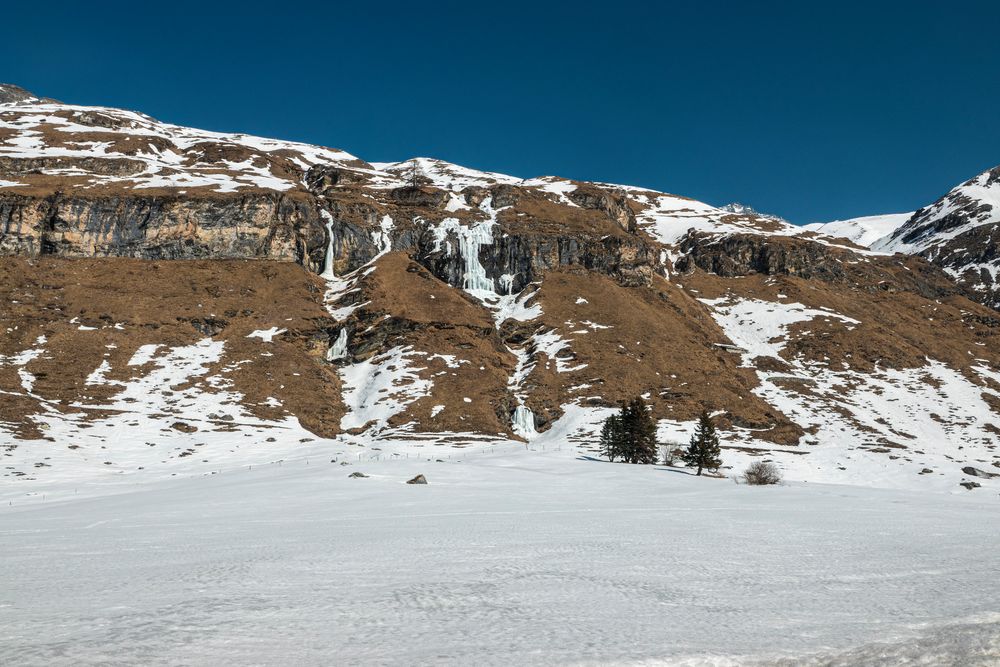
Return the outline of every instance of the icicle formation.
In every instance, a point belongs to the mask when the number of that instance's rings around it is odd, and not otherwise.
[[[479,260],[479,250],[482,245],[489,245],[493,243],[492,228],[494,223],[489,220],[471,227],[463,227],[457,224],[449,227],[458,238],[459,244],[459,255],[464,263],[463,289],[472,292],[488,292],[493,293],[495,290],[493,280],[489,278],[484,267]]]
[[[326,226],[328,237],[328,245],[321,277],[327,280],[331,280],[335,277],[333,271],[333,256],[334,252],[333,245],[333,216],[328,212],[324,210],[320,212],[327,222]]]
[[[501,286],[501,295],[513,295],[513,287],[515,274],[504,274],[498,279]]]
[[[525,405],[521,404],[516,407],[512,419],[512,428],[515,433],[526,439],[530,439],[538,434],[535,428],[534,416],[533,412]]]
[[[342,328],[339,333],[338,337],[334,343],[329,349],[326,356],[326,361],[332,361],[346,357],[347,349],[347,342],[348,338],[346,328]]]
[[[442,242],[446,244],[447,254],[452,253],[448,237],[449,233],[457,237],[459,245],[458,252],[464,267],[462,286],[465,290],[484,299],[499,296],[492,278],[488,276],[485,268],[479,260],[481,245],[493,245],[493,228],[496,224],[497,210],[493,209],[491,200],[487,199],[480,204],[479,208],[488,218],[465,228],[456,218],[445,218],[434,230],[437,250],[440,250]],[[509,294],[513,280],[512,276],[502,288]]]
[[[371,231],[371,238],[379,250],[375,258],[380,257],[391,250],[392,243],[391,234],[394,227],[394,222],[390,216],[384,215],[380,223],[380,227],[378,231]]]
[[[456,218],[446,218],[441,224],[433,229],[435,236],[436,249],[440,251],[443,243],[446,254],[451,255],[452,249],[448,235],[452,234],[459,240],[458,255],[462,261],[464,270],[463,275],[462,288],[470,292],[494,292],[493,281],[487,276],[486,271],[479,260],[479,249],[481,245],[493,244],[492,227],[494,223],[490,219],[470,227],[463,227]]]

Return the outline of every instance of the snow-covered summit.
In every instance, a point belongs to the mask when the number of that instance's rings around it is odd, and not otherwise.
[[[0,106],[11,104],[27,104],[45,101],[53,101],[44,99],[21,87],[12,84],[0,83]]]
[[[876,215],[834,221],[823,223],[812,223],[803,225],[803,229],[837,238],[845,238],[858,245],[865,247],[869,247],[877,241],[891,234],[913,216],[913,212],[907,213]]]
[[[878,249],[915,254],[943,244],[965,233],[984,226],[1000,223],[1000,165],[979,175],[957,186],[931,205],[917,211],[908,222],[874,245]]]
[[[1000,165],[983,173],[957,186],[931,205],[919,210],[904,224],[872,245],[873,250],[922,255],[943,268],[982,302],[995,308],[1000,307]]]
[[[784,221],[786,220],[780,216],[775,215],[758,211],[750,205],[746,205],[738,202],[733,202],[720,207],[721,210],[740,215],[748,215]]]

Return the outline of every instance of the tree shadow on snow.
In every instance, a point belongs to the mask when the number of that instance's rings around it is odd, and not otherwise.
[[[677,468],[668,466],[654,465],[655,470],[690,476],[696,476],[695,471],[683,468]],[[606,463],[612,463],[626,465],[630,465],[620,461],[612,462],[602,458],[581,454],[576,457],[576,460],[583,461]]]

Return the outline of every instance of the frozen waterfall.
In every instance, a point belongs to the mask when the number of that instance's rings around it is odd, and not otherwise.
[[[516,407],[512,417],[512,427],[514,432],[524,438],[529,440],[538,434],[535,428],[534,416],[533,412],[525,405],[521,404]]]
[[[347,351],[347,345],[348,337],[346,328],[342,328],[339,333],[338,337],[334,343],[329,349],[326,355],[326,361],[332,361],[346,357]]]

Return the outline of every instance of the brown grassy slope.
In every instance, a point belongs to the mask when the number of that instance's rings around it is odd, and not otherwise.
[[[618,401],[647,393],[656,417],[684,420],[694,419],[702,409],[726,411],[720,423],[771,429],[762,436],[784,443],[793,443],[802,432],[784,416],[750,392],[758,382],[752,370],[739,368],[739,357],[713,346],[727,340],[704,307],[668,281],[657,278],[652,287],[624,287],[604,276],[579,271],[560,271],[548,273],[537,296],[544,311],[540,322],[570,342],[571,359],[564,353],[569,369],[586,363],[586,368],[557,373],[555,360],[542,358],[526,382],[530,395],[527,405],[546,417],[556,417],[560,405],[580,397],[593,404],[613,405]],[[576,303],[581,296],[587,303]]]
[[[322,361],[332,323],[321,304],[323,282],[292,264],[257,261],[171,261],[157,262],[123,259],[45,259],[0,258],[0,326],[12,329],[0,341],[0,354],[9,355],[34,347],[37,336],[46,336],[45,353],[25,367],[37,377],[34,393],[65,411],[75,411],[69,403],[98,404],[116,391],[113,387],[85,386],[85,380],[106,358],[112,366],[108,378],[123,380],[142,370],[126,364],[139,347],[146,344],[189,345],[209,335],[227,342],[222,360],[209,368],[208,376],[235,362],[250,360],[227,375],[253,414],[272,419],[288,412],[298,415],[306,427],[320,434],[334,435],[342,412],[337,375]],[[39,436],[26,416],[40,411],[38,400],[7,396],[0,407],[0,419],[20,425],[22,436]],[[0,391],[23,393],[15,368],[0,365]],[[270,344],[246,337],[251,331],[275,327],[288,329]],[[284,409],[262,404],[270,395],[282,402]],[[200,383],[204,391],[214,391],[209,384]],[[80,325],[97,330],[80,330]]]
[[[368,303],[357,310],[347,325],[351,332],[350,348],[356,359],[368,358],[397,346],[408,346],[429,356],[415,361],[412,366],[425,368],[419,376],[433,381],[432,395],[418,400],[389,422],[395,426],[416,420],[416,429],[422,431],[452,430],[491,433],[509,433],[508,414],[513,409],[506,391],[507,380],[516,361],[497,335],[491,314],[470,296],[438,279],[403,253],[388,253],[377,261],[375,270],[361,280],[359,300]],[[445,409],[430,417],[435,405],[446,405]],[[454,361],[449,361],[432,355],[454,356]]]
[[[910,291],[893,292],[834,284],[788,276],[765,276],[757,274],[734,278],[723,278],[698,271],[682,278],[685,288],[704,298],[717,298],[728,294],[777,302],[799,302],[811,308],[827,308],[861,322],[851,330],[837,322],[820,319],[793,325],[789,341],[782,353],[785,359],[801,356],[806,360],[823,362],[836,369],[847,368],[870,373],[877,364],[882,368],[913,368],[925,365],[925,358],[935,359],[959,370],[965,370],[978,359],[984,359],[995,368],[1000,368],[1000,320],[995,311],[958,295],[951,295],[938,300],[922,297]],[[971,380],[981,381],[980,377],[967,373]]]

